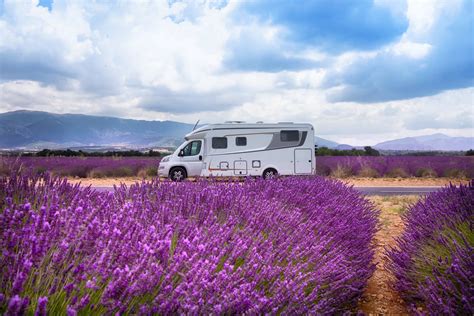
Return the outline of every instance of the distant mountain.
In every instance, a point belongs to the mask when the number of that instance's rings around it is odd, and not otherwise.
[[[333,141],[332,141],[322,138],[316,136],[315,139],[316,145],[319,147],[336,148],[339,144]]]
[[[336,146],[335,149],[340,150],[350,150],[355,149],[355,147],[347,144],[340,144]]]
[[[133,148],[156,147],[175,147],[181,143],[185,134],[189,133],[194,125],[171,121],[155,121],[137,120],[75,114],[57,114],[35,111],[13,111],[15,112],[0,113],[0,148],[9,149],[15,148],[34,149],[42,149],[94,147],[118,147]],[[452,137],[442,134],[424,136],[403,138],[380,143],[372,147],[381,150],[403,150],[426,151],[434,150],[447,151],[459,151],[474,149],[474,137]],[[321,147],[344,149],[352,149],[350,145],[341,144],[316,136],[316,144]]]
[[[132,148],[160,146],[175,146],[181,143],[184,135],[192,131],[193,125],[171,121],[152,121],[125,119],[74,114],[55,114],[46,112],[28,111],[14,111],[0,114],[0,148],[26,148],[31,149],[100,146],[122,146]]]
[[[184,135],[192,130],[194,125],[171,121],[153,121],[137,120],[75,114],[56,114],[45,112],[23,110],[0,114],[0,148],[10,149],[15,148],[35,149],[78,148],[109,147],[113,146],[117,147],[136,148],[165,146],[173,147],[179,145],[183,140]],[[339,144],[316,136],[316,145],[333,148]]]
[[[423,136],[402,138],[379,143],[373,147],[379,150],[402,150],[425,151],[430,151],[434,150],[443,151],[464,151],[474,148],[474,137],[453,137],[438,133],[436,134]]]

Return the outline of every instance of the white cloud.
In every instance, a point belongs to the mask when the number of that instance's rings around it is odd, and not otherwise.
[[[376,0],[382,5],[390,6],[393,11],[405,10],[410,26],[400,40],[376,49],[364,51],[348,51],[335,56],[302,46],[296,55],[289,56],[322,62],[314,69],[279,69],[275,72],[233,71],[223,67],[230,40],[242,31],[242,25],[236,26],[230,17],[237,3],[232,2],[226,6],[212,2],[176,2],[170,6],[167,1],[103,3],[54,1],[53,10],[36,6],[35,2],[6,1],[0,22],[0,111],[23,109],[42,110],[61,113],[78,113],[115,116],[142,119],[170,119],[194,123],[198,118],[203,122],[219,122],[229,120],[262,121],[306,121],[315,125],[318,136],[357,145],[370,144],[387,139],[441,131],[451,135],[473,135],[473,88],[447,91],[437,95],[406,100],[361,104],[350,102],[329,103],[325,98],[327,90],[320,85],[329,71],[342,70],[361,59],[374,57],[383,50],[422,62],[433,48],[424,39],[441,17],[457,11],[460,1],[427,1],[409,0],[407,6],[387,0]],[[274,46],[263,47],[272,50],[285,50],[276,40],[276,27],[260,28],[259,24],[245,26],[246,32],[256,32]],[[244,52],[258,47],[247,47]],[[247,45],[266,44],[255,42]]]
[[[474,135],[474,129],[472,101],[474,97],[474,88],[449,91],[433,96],[405,100],[363,105],[348,102],[342,103],[328,103],[320,92],[308,89],[292,90],[258,94],[255,99],[231,110],[206,112],[191,114],[170,115],[171,119],[193,123],[199,118],[202,122],[211,123],[229,120],[242,120],[250,122],[262,121],[269,122],[283,121],[310,122],[315,126],[316,135],[343,143],[348,143],[354,145],[373,145],[384,140],[405,137],[431,134],[439,132],[454,136],[465,136]],[[470,116],[471,124],[466,124]]]
[[[416,59],[421,59],[427,55],[430,51],[432,47],[432,45],[425,43],[418,43],[406,41],[400,41],[393,46],[392,49],[395,55],[403,55]]]
[[[462,5],[463,0],[452,0],[448,1],[444,0],[407,0],[407,9],[406,14],[409,21],[409,27],[405,35],[416,40],[419,37],[423,37],[431,31],[438,21],[440,17],[444,16],[445,18],[456,13]]]

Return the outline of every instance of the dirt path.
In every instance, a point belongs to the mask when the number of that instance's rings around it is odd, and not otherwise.
[[[374,261],[379,263],[373,275],[369,280],[367,288],[359,303],[359,309],[368,315],[407,315],[409,314],[397,292],[390,287],[391,282],[394,276],[386,270],[384,266],[385,262],[384,257],[384,247],[394,244],[394,239],[402,233],[403,229],[403,224],[401,218],[401,214],[406,211],[407,207],[418,200],[419,196],[397,196],[383,197],[375,196],[369,198],[381,212],[380,219],[380,229],[374,239],[376,250]]]

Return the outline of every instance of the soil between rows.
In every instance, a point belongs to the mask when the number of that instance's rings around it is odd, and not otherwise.
[[[372,276],[369,280],[366,290],[359,303],[359,309],[363,311],[366,315],[407,315],[409,314],[403,301],[392,286],[395,277],[385,267],[386,262],[385,257],[385,249],[390,246],[394,246],[396,237],[400,236],[403,231],[404,227],[401,216],[409,207],[420,198],[416,195],[410,195],[408,196],[389,196],[383,197],[377,196],[367,197],[381,212],[379,220],[379,230],[376,234],[373,241],[375,248],[375,255],[374,260],[377,264],[377,268]]]

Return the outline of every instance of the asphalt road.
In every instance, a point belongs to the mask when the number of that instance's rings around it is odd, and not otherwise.
[[[379,195],[383,196],[396,195],[424,195],[428,194],[437,190],[442,187],[434,186],[429,187],[353,187],[357,190],[361,192],[366,195]]]
[[[366,195],[377,195],[381,196],[400,195],[424,195],[428,194],[437,190],[442,187],[434,186],[429,187],[353,187],[357,190]],[[96,190],[102,192],[113,192],[114,188],[112,187],[92,187]]]

